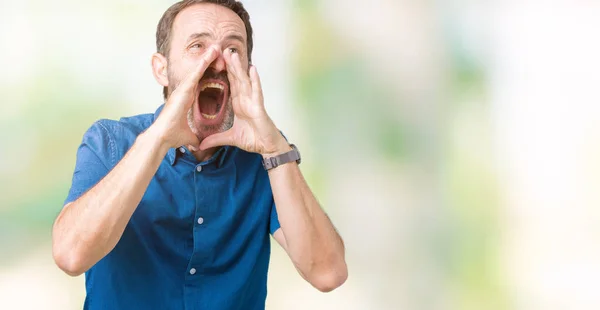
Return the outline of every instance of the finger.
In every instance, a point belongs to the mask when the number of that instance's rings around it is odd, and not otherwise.
[[[237,83],[237,77],[235,73],[235,69],[231,64],[231,57],[232,53],[227,49],[226,49],[223,54],[226,66],[228,77],[230,81],[230,83]]]
[[[188,143],[185,145],[190,151],[195,152],[199,150],[200,141],[199,140],[195,134],[190,130],[185,133],[187,137],[184,139],[187,139]]]
[[[227,77],[229,82],[230,94],[231,98],[235,98],[239,95],[237,86],[238,82],[235,75],[233,71],[235,69],[228,65],[228,63],[230,63],[231,52],[227,48],[223,53],[224,58],[225,60],[227,72]]]
[[[200,150],[204,150],[215,147],[220,146],[230,145],[234,145],[233,131],[227,129],[227,131],[211,135],[205,138],[201,143],[199,147]]]
[[[198,85],[199,81],[204,74],[209,65],[218,57],[218,51],[216,47],[212,46],[204,53],[199,63],[187,76],[182,83],[178,88],[182,87],[182,91],[187,92],[191,90],[195,90]]]
[[[198,149],[195,145],[191,145],[191,144],[186,147],[193,152],[199,151],[198,150]]]
[[[225,61],[227,65],[227,70],[233,74],[235,83],[238,88],[238,92],[241,94],[251,94],[251,88],[249,80],[247,73],[243,69],[239,57],[238,53],[231,53],[230,51],[226,51],[225,56]]]
[[[250,81],[249,76],[247,71],[243,69],[240,58],[239,53],[235,53],[231,55],[232,64],[235,70],[236,77],[238,81],[238,85],[241,89],[240,90],[245,94],[250,95],[252,90]]]
[[[232,71],[228,70],[227,71],[227,78],[228,76],[230,91],[232,99],[233,98],[237,97],[239,94],[237,85],[238,83]]]
[[[254,99],[257,100],[262,101],[261,99],[263,98],[261,82],[256,67],[252,65],[249,71],[250,80],[252,88],[252,94]]]

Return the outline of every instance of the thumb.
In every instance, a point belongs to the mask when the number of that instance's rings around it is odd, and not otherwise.
[[[196,135],[191,132],[191,130],[190,129],[188,133],[189,135],[189,141],[187,145],[188,149],[192,151],[193,152],[195,152],[199,150],[200,142]]]
[[[207,137],[203,140],[199,146],[200,150],[205,150],[214,147],[228,145],[234,145],[233,133],[231,130],[227,130],[227,131],[211,135]]]
[[[199,146],[198,143],[194,143],[196,144],[191,144],[187,146],[189,150],[192,150],[190,151],[195,152],[199,150]]]

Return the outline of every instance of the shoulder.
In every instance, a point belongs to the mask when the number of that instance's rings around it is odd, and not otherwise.
[[[120,160],[133,144],[138,136],[151,125],[154,119],[154,114],[141,114],[136,116],[124,117],[118,120],[104,119],[100,119],[94,122],[86,132],[83,137],[82,144],[97,150],[103,150],[104,155],[109,156],[110,164],[115,164]]]
[[[141,114],[132,116],[123,117],[118,120],[106,119],[101,119],[96,121],[91,127],[97,126],[103,128],[105,131],[114,136],[114,138],[119,139],[123,135],[133,135],[137,136],[149,127],[153,122],[154,118],[154,114]]]

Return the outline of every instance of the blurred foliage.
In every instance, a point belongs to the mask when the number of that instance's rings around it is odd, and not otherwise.
[[[0,246],[9,254],[0,256],[0,263],[6,263],[6,259],[16,258],[25,254],[28,249],[34,249],[36,243],[47,241],[53,221],[60,210],[69,188],[77,149],[84,131],[97,119],[105,115],[118,115],[123,103],[112,100],[119,94],[106,92],[106,96],[90,96],[78,80],[74,78],[66,71],[50,67],[39,69],[34,79],[17,90],[22,93],[22,108],[16,118],[0,121],[0,131],[14,133],[6,136],[8,144],[13,146],[5,160],[14,162],[25,161],[28,165],[0,175],[0,183],[4,185],[0,199],[0,228],[1,233]],[[0,92],[12,92],[16,90],[0,88]]]
[[[455,40],[450,40],[448,54],[450,58],[442,118],[439,135],[441,139],[431,148],[440,152],[434,164],[441,167],[440,180],[443,189],[442,202],[448,210],[437,210],[449,216],[443,219],[437,234],[430,239],[422,230],[420,239],[430,248],[444,271],[448,287],[456,292],[455,303],[457,309],[502,309],[506,307],[504,294],[497,274],[498,192],[491,160],[474,160],[470,154],[481,152],[470,148],[490,150],[486,100],[486,77],[484,68]],[[295,64],[298,102],[310,121],[307,127],[320,159],[314,179],[321,179],[327,189],[328,177],[325,167],[333,162],[342,150],[352,150],[351,146],[373,149],[378,161],[386,161],[391,165],[407,163],[427,163],[417,157],[423,152],[422,129],[399,119],[383,102],[402,104],[402,98],[398,98],[373,77],[361,54],[351,54],[352,49],[334,33],[318,11],[314,1],[296,1],[297,7],[301,50],[297,52]],[[456,136],[456,127],[462,127],[461,120],[468,122],[478,134],[463,136]],[[429,308],[431,300],[420,300],[420,308]],[[466,112],[471,118],[459,119]]]
[[[372,74],[366,66],[362,55],[350,53],[345,43],[333,32],[315,7],[316,3],[308,1],[298,1],[296,18],[300,29],[298,45],[302,47],[295,56],[296,90],[297,101],[310,120],[309,133],[317,147],[319,157],[328,160],[335,160],[335,149],[340,145],[358,145],[376,149],[383,157],[382,159],[394,164],[406,156],[410,149],[405,146],[406,125],[397,121],[386,109],[389,105],[383,105],[379,102],[389,102],[395,100],[390,92],[374,79],[370,78]],[[338,129],[333,132],[331,128]]]

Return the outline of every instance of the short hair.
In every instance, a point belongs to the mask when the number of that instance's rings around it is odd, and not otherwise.
[[[247,56],[249,61],[251,61],[251,55],[253,47],[253,38],[252,40],[253,31],[250,22],[250,17],[248,13],[241,2],[233,0],[183,0],[174,4],[165,11],[158,24],[156,32],[156,45],[157,51],[168,59],[169,57],[172,29],[173,24],[177,15],[184,9],[192,5],[203,3],[211,3],[223,6],[231,10],[239,16],[243,22],[246,29],[247,41]],[[163,87],[163,95],[166,100],[168,93],[168,87]]]

